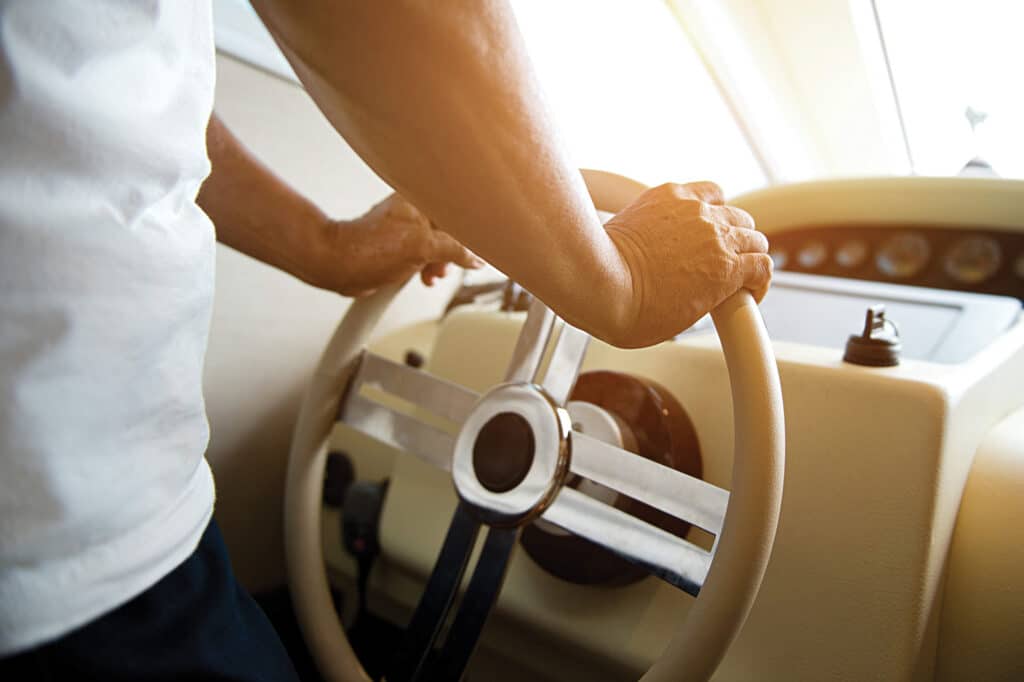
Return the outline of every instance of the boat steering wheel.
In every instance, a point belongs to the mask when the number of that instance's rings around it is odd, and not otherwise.
[[[285,545],[289,583],[302,632],[324,677],[336,681],[368,680],[345,636],[331,600],[320,543],[322,484],[330,433],[337,420],[450,472],[459,500],[432,574],[386,679],[392,682],[414,679],[459,679],[501,587],[507,562],[523,526],[539,518],[610,549],[648,568],[651,572],[697,598],[661,657],[642,678],[643,682],[707,680],[744,623],[761,583],[776,534],[782,494],[785,444],[782,396],[776,364],[762,319],[750,294],[743,289],[711,312],[728,368],[733,402],[735,444],[731,492],[575,431],[565,408],[590,337],[565,323],[553,346],[544,374],[540,374],[557,318],[539,299],[532,302],[503,382],[480,395],[431,374],[386,360],[365,350],[368,338],[400,287],[389,287],[352,303],[324,351],[303,400],[290,451],[285,494]],[[710,552],[565,485],[574,475],[587,478],[699,527],[716,537]],[[596,208],[617,213],[646,188],[640,183],[610,173],[583,171]],[[390,393],[457,426],[457,435],[371,400],[361,393],[365,385]],[[486,531],[486,540],[446,639],[438,651],[436,640],[454,602],[478,534]]]

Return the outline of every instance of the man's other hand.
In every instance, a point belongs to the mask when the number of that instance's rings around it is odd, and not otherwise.
[[[484,263],[449,235],[437,229],[411,204],[397,194],[392,194],[359,218],[345,221],[329,221],[322,226],[312,246],[314,252],[304,265],[303,279],[313,285],[353,297],[366,295],[385,285],[405,281],[419,271],[423,283],[430,287],[436,278],[445,276],[449,262],[470,269],[482,267]]]
[[[629,269],[632,289],[626,317],[612,342],[621,347],[641,347],[668,339],[690,326],[742,287],[750,290],[759,303],[770,285],[772,267],[767,238],[756,230],[753,218],[742,209],[725,205],[721,189],[712,182],[684,184],[666,184],[647,190],[606,224],[607,230]]]

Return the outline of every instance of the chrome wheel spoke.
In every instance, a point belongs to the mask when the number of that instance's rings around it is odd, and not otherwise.
[[[341,417],[340,421],[373,438],[391,447],[406,451],[445,471],[451,470],[451,457],[454,447],[454,437],[447,433],[400,412],[392,410],[380,404],[355,395],[348,400]]]
[[[721,533],[729,498],[728,491],[701,480],[578,432],[573,432],[570,470],[574,473],[615,490],[625,495],[699,527],[717,537]]]
[[[407,628],[402,642],[389,666],[387,679],[399,681],[426,679],[432,679],[425,669],[432,650],[455,599],[481,526],[464,503],[460,503],[456,508],[445,539],[423,593]]]
[[[516,345],[506,376],[506,381],[510,383],[539,383],[558,405],[564,405],[576,381],[590,338],[589,334],[558,320],[554,313],[538,299],[534,297]],[[556,322],[560,324],[561,330],[552,350],[542,381],[538,375]]]
[[[552,399],[559,405],[565,405],[577,379],[582,362],[590,341],[590,335],[564,322],[561,331],[555,345],[543,380],[541,384]]]
[[[364,352],[350,381],[339,410],[339,421],[389,446],[411,452],[441,469],[450,470],[454,441],[452,434],[470,412],[478,397],[473,391],[423,372],[369,353]]]
[[[694,596],[698,594],[708,574],[713,554],[648,523],[590,497],[572,488],[565,487],[552,504],[540,517],[643,566],[662,579]]]
[[[506,376],[506,381],[510,383],[532,383],[543,358],[555,319],[554,313],[535,296],[529,308],[526,320],[519,335]]]
[[[519,535],[518,530],[513,528],[491,528],[488,533],[470,581],[445,643],[438,655],[436,667],[429,679],[440,680],[462,680],[464,671],[471,657],[489,616],[497,600],[503,584],[509,561]]]
[[[397,397],[457,424],[461,424],[479,398],[476,392],[418,369],[392,361],[375,354],[364,351],[359,367],[350,382],[349,394],[357,393],[365,386]]]

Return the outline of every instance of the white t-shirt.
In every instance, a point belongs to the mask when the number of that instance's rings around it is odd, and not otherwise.
[[[214,230],[194,199],[209,170],[204,133],[212,109],[214,65],[210,0],[0,0],[0,655],[10,654],[58,637],[120,605],[158,581],[191,554],[211,516],[213,481],[203,456],[209,435],[201,389],[201,374],[211,312],[214,268]]]

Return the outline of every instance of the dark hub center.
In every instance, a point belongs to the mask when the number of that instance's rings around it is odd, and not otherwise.
[[[493,417],[480,429],[473,447],[473,463],[475,474],[482,485],[490,491],[501,493],[515,488],[526,476],[532,464],[535,450],[535,441],[533,431],[527,420],[518,414],[510,412],[502,412]]]

